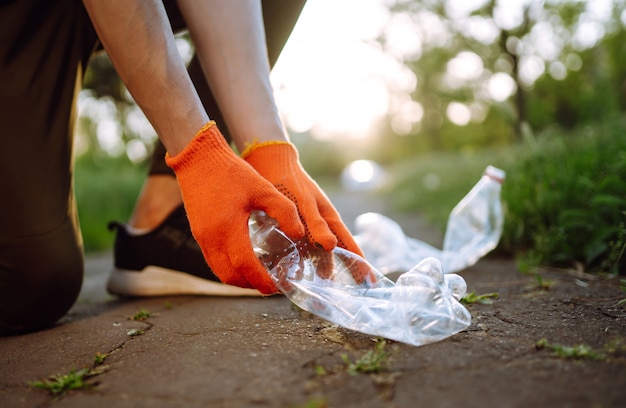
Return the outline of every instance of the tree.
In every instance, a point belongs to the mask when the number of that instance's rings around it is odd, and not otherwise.
[[[623,0],[612,0],[608,9],[598,9],[599,3],[562,0],[530,0],[515,2],[488,0],[467,2],[459,0],[397,0],[391,8],[392,16],[380,40],[386,50],[395,55],[416,74],[417,84],[411,96],[414,101],[423,105],[424,117],[420,130],[436,149],[457,145],[461,132],[465,138],[472,124],[481,124],[479,132],[474,129],[475,143],[495,143],[507,137],[520,139],[525,122],[535,131],[553,124],[569,127],[588,121],[600,119],[609,112],[624,111],[626,104],[625,91],[615,84],[625,87],[626,62]],[[399,30],[397,24],[411,24],[413,48],[402,45],[396,34]],[[511,135],[493,134],[492,129],[501,132],[503,123],[514,129]],[[599,88],[602,92],[601,100],[598,94]],[[462,133],[458,126],[465,126]]]

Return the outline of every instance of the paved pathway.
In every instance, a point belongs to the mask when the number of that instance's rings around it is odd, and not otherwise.
[[[615,304],[623,294],[616,282],[564,271],[542,271],[544,278],[552,282],[550,290],[537,289],[534,277],[519,274],[511,260],[490,258],[463,272],[471,292],[500,294],[492,305],[468,305],[474,320],[470,329],[439,343],[418,347],[390,342],[384,348],[390,355],[385,365],[371,373],[350,374],[345,359],[355,362],[375,350],[375,339],[331,325],[292,306],[285,297],[251,298],[170,297],[121,301],[108,297],[103,288],[112,261],[109,253],[88,256],[86,281],[79,301],[62,323],[53,329],[21,336],[0,338],[0,407],[54,406],[59,407],[424,407],[625,407],[626,396],[626,311]],[[91,389],[71,391],[56,401],[43,390],[31,388],[27,383],[84,367],[95,368],[97,374],[89,380]],[[381,200],[362,194],[332,196],[348,224],[363,211],[389,211]],[[534,343],[542,338],[568,345],[585,344],[603,353],[602,360],[555,358],[548,349],[537,350]],[[440,236],[416,217],[397,217],[409,235],[437,245]],[[145,321],[128,320],[143,308],[153,315]],[[101,366],[93,364],[96,352],[108,355]]]

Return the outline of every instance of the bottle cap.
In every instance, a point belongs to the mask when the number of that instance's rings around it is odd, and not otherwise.
[[[502,170],[493,166],[489,165],[486,169],[484,173],[484,175],[488,176],[489,177],[495,181],[501,184],[504,182],[506,174],[505,171]]]

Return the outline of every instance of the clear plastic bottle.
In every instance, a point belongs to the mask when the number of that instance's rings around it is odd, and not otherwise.
[[[394,282],[387,278],[360,256],[338,247],[331,252],[322,251],[304,242],[293,242],[280,231],[275,221],[260,212],[254,212],[250,218],[249,231],[254,250],[281,292],[299,307],[340,326],[367,334],[388,338],[417,346],[441,340],[467,328],[471,322],[471,316],[459,301],[466,293],[466,283],[460,276],[453,274],[444,275],[439,261],[434,258],[426,258]]]
[[[444,258],[443,262],[446,266],[446,271],[459,270],[474,263],[497,246],[502,233],[504,219],[501,202],[501,187],[505,178],[505,171],[492,166],[488,166],[479,181],[453,209],[449,217],[443,244]]]
[[[386,274],[406,271],[426,257],[436,257],[442,262],[444,273],[454,273],[475,264],[478,260],[496,247],[500,239],[504,220],[500,194],[506,172],[489,165],[478,182],[454,208],[450,213],[444,238],[443,249],[438,249],[417,239],[407,237],[397,223],[381,214],[371,213],[361,214],[356,220],[356,239],[369,262]]]

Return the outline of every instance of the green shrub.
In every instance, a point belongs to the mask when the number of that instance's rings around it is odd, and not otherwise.
[[[501,247],[507,251],[521,255],[523,263],[531,266],[538,264],[571,266],[576,263],[583,266],[588,272],[626,273],[624,250],[626,243],[626,122],[617,119],[612,121],[585,128],[567,135],[557,130],[546,133],[536,140],[527,140],[520,151],[519,158],[509,172],[503,193],[503,199],[507,207],[504,234]]]

